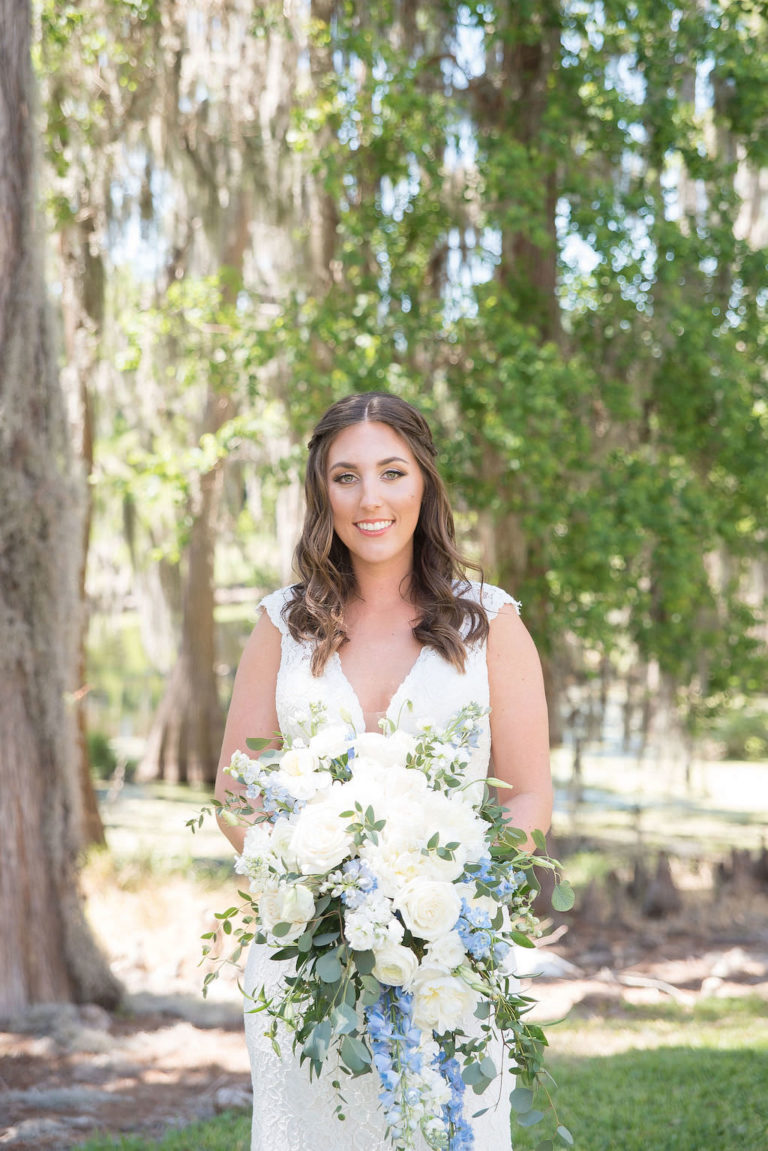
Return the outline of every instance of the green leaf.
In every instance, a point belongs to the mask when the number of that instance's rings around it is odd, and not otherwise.
[[[515,1088],[509,1095],[509,1102],[513,1110],[519,1114],[523,1114],[531,1110],[533,1102],[534,1092],[529,1088],[519,1086]]]
[[[543,1113],[538,1110],[530,1110],[522,1114],[518,1114],[517,1119],[519,1125],[525,1128],[531,1127],[539,1123],[544,1117]]]
[[[556,1132],[557,1136],[568,1146],[574,1146],[574,1139],[569,1129],[562,1125],[558,1125]]]
[[[538,829],[534,829],[531,833],[531,838],[538,849],[546,854],[547,849],[546,840],[542,831]]]
[[[352,955],[356,968],[361,975],[370,975],[373,971],[375,964],[375,957],[373,951],[352,951]]]
[[[332,1010],[331,1017],[332,1030],[335,1035],[348,1034],[355,1031],[358,1025],[358,1020],[356,1012],[354,1008],[343,1002]]]
[[[329,944],[337,939],[339,935],[339,929],[316,934],[314,937],[314,943],[315,947],[320,948]]]
[[[311,931],[306,931],[296,940],[296,945],[300,953],[305,954],[311,950],[313,945],[313,936]]]
[[[573,908],[575,900],[575,895],[572,887],[567,881],[563,880],[556,884],[552,892],[551,900],[553,909],[560,912],[567,912]]]
[[[246,745],[252,750],[259,751],[264,749],[269,746],[272,741],[268,738],[258,737],[250,737],[246,739]]]
[[[334,952],[329,952],[320,956],[315,965],[315,972],[320,979],[326,983],[333,983],[340,979],[342,971],[341,964],[337,956]]]
[[[276,937],[280,938],[288,934],[293,926],[290,922],[277,922],[272,929],[271,933]]]
[[[346,1035],[342,1038],[339,1048],[340,1059],[353,1075],[358,1075],[369,1071],[372,1057],[370,1052],[362,1040],[350,1035]]]
[[[313,1029],[308,1039],[303,1046],[303,1056],[321,1064],[329,1050],[332,1030],[330,1020],[321,1020]]]

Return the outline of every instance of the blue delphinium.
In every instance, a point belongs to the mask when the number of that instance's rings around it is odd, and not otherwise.
[[[365,900],[367,895],[378,887],[377,879],[364,862],[357,858],[346,860],[342,867],[345,883],[351,884],[342,890],[341,897],[344,904],[351,909],[357,909]]]
[[[474,1146],[474,1137],[470,1126],[464,1117],[463,1102],[465,1087],[458,1061],[455,1057],[448,1057],[444,1051],[440,1051],[436,1059],[437,1069],[450,1086],[452,1099],[442,1108],[450,1133],[447,1151],[471,1151]]]
[[[429,1105],[427,1084],[419,1077],[423,1067],[422,1032],[412,1024],[413,996],[398,987],[385,987],[377,1001],[365,1010],[367,1032],[371,1046],[374,1065],[378,1073],[381,1085],[379,1095],[388,1129],[393,1140],[413,1135],[417,1131],[424,1116],[433,1113]]]

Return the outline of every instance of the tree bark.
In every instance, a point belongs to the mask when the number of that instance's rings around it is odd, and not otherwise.
[[[161,778],[171,782],[214,783],[224,725],[222,707],[218,695],[215,667],[214,558],[222,480],[221,465],[201,476],[186,555],[181,645],[180,652],[154,720],[137,776],[141,780]],[[205,431],[214,433],[227,417],[230,407],[224,398],[211,396]]]
[[[94,227],[92,212],[80,214],[77,222],[61,232],[61,264],[64,286],[62,305],[63,337],[66,361],[62,382],[69,394],[70,409],[76,411],[75,426],[78,459],[83,470],[81,546],[78,579],[79,603],[86,604],[86,582],[93,504],[89,479],[93,472],[94,450],[93,406],[90,385],[99,357],[99,338],[104,312],[104,268],[102,254],[91,242]],[[82,814],[82,845],[105,845],[106,838],[91,775],[91,764],[87,738],[87,697],[86,642],[88,621],[83,612],[77,641],[75,709],[77,731],[78,767]]]
[[[64,701],[74,664],[77,629],[80,513],[77,484],[72,481],[67,421],[52,347],[34,202],[33,83],[30,55],[30,0],[5,0],[0,7],[0,261],[0,506],[2,513],[0,556],[0,826],[3,830],[3,858],[0,873],[0,1015],[14,1012],[33,1002],[64,1000],[117,1005],[121,991],[87,926],[77,882],[76,859],[81,818],[74,727]]]

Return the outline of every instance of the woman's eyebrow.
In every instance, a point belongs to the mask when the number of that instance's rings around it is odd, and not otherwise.
[[[400,462],[407,465],[408,461],[401,457],[391,456],[379,461],[376,465],[378,467],[382,467],[394,462]],[[339,467],[347,469],[355,469],[358,465],[354,463],[343,461],[335,461],[330,464],[330,468],[335,468]]]

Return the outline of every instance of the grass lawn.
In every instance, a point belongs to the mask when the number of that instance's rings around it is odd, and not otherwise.
[[[576,1151],[765,1151],[768,1147],[768,1023],[763,1000],[746,998],[737,1000],[708,1000],[689,1010],[673,1005],[662,1008],[636,1008],[611,1018],[570,1019],[550,1031],[551,1051],[550,1068],[558,1086],[554,1094],[559,1120],[571,1130]],[[135,1138],[90,1140],[82,1151],[249,1151],[249,1118],[224,1116],[168,1135],[158,1143]],[[553,1134],[554,1124],[547,1118],[531,1129],[515,1128],[514,1151],[531,1151]],[[502,1149],[479,1148],[475,1151],[498,1151]],[[468,1108],[475,1101],[467,1095]]]

